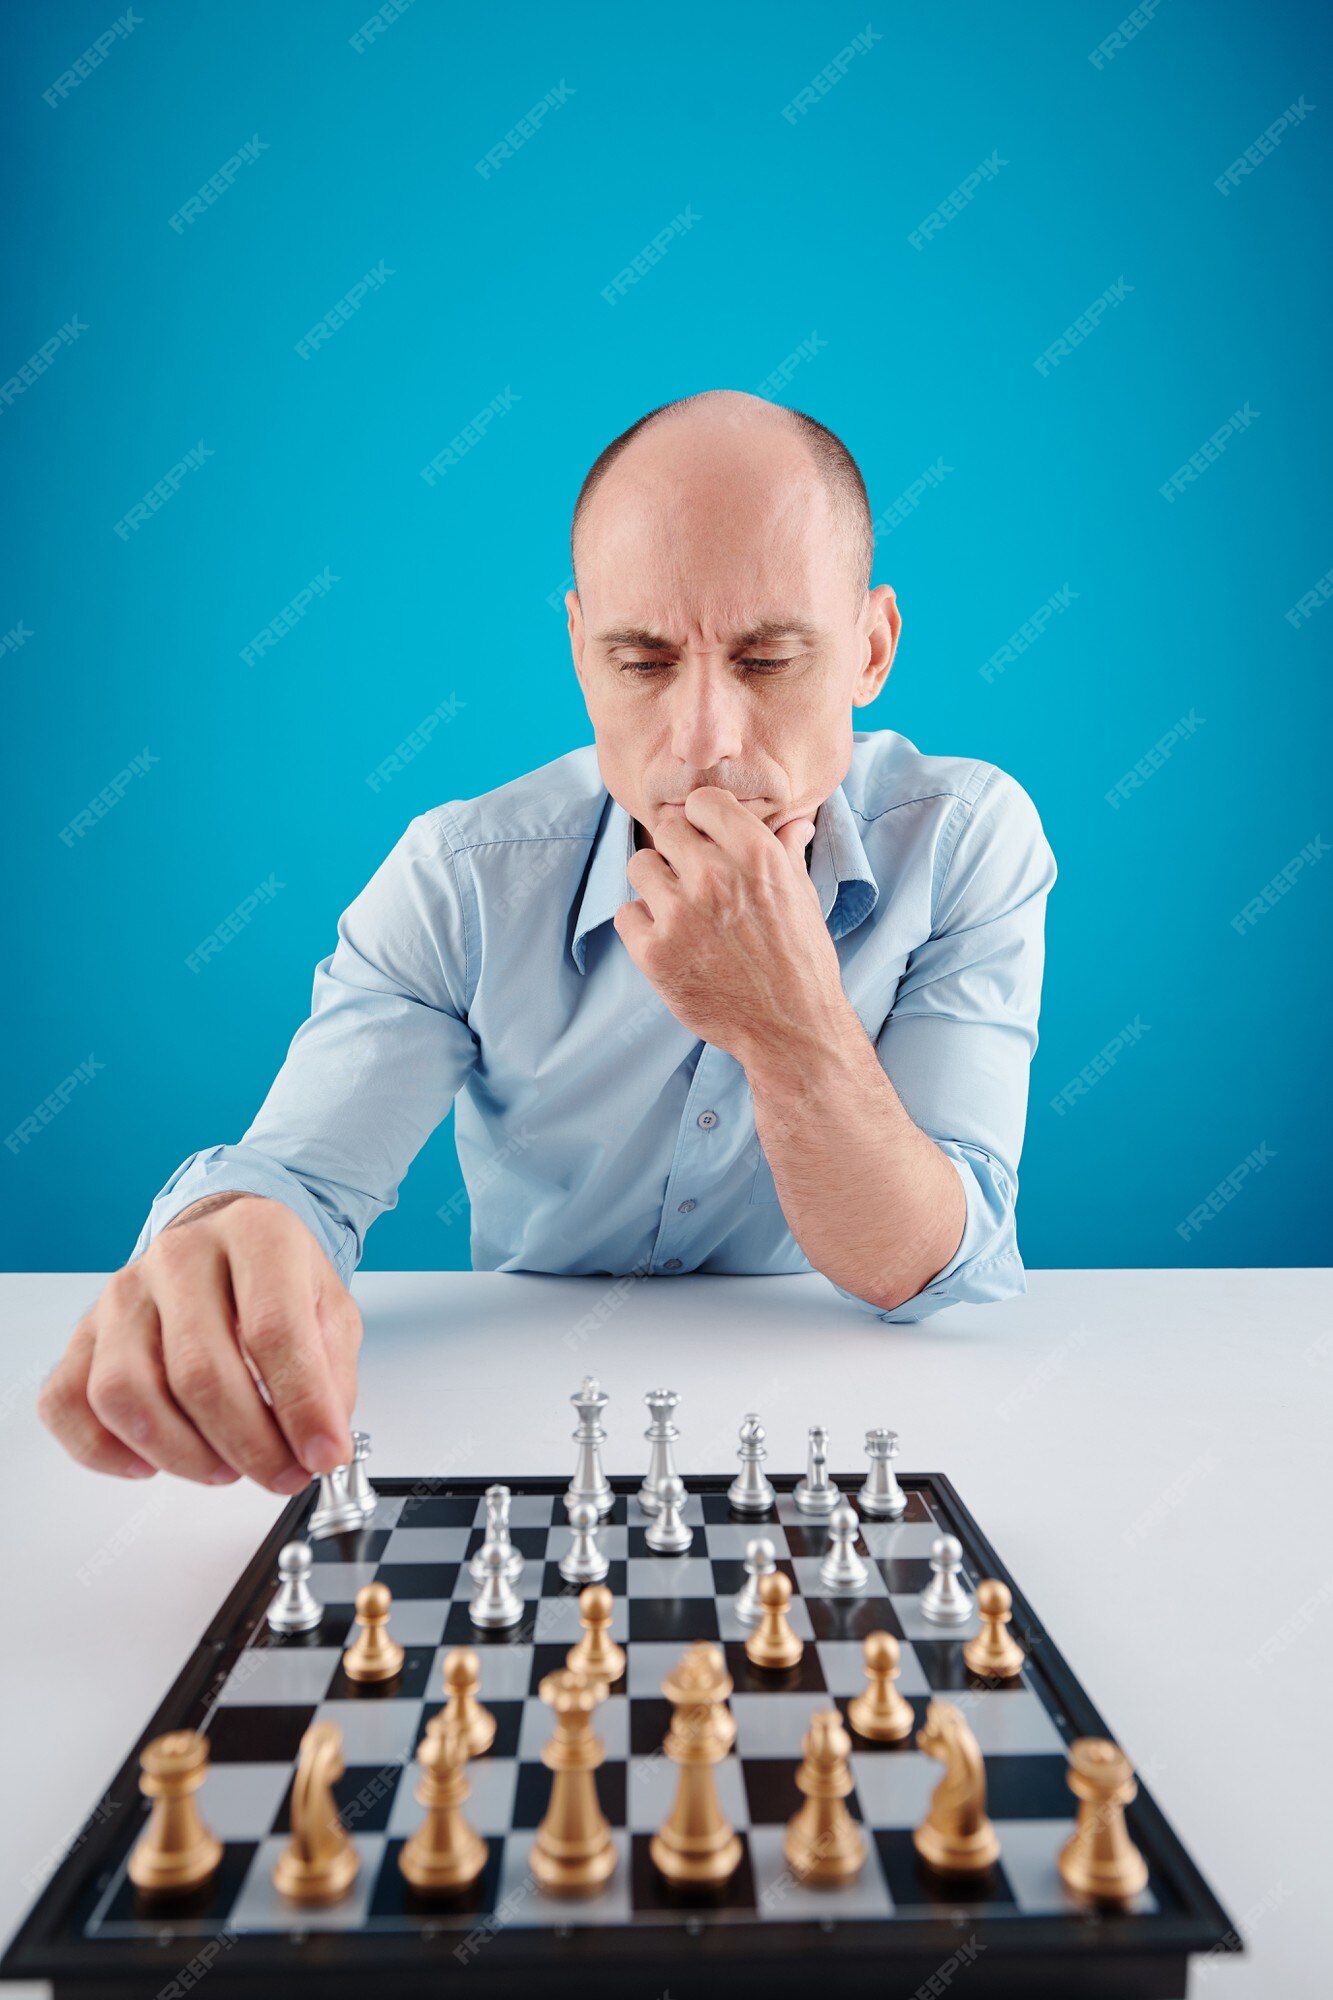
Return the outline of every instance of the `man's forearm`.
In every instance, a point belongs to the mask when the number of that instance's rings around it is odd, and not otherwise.
[[[754,1100],[757,1133],[772,1171],[785,1218],[810,1263],[833,1282],[886,1311],[917,1295],[951,1260],[961,1242],[966,1220],[966,1198],[956,1167],[909,1118],[849,1001],[833,1017],[806,1031],[793,1025],[774,1046],[746,1052],[744,1064]]]

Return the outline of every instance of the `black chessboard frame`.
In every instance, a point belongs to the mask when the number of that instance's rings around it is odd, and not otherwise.
[[[1150,1909],[1107,1913],[1074,1909],[997,1915],[945,1899],[929,1910],[829,1917],[815,1888],[793,1891],[812,1900],[809,1919],[711,1921],[708,1898],[657,1922],[636,1905],[632,1921],[581,1923],[578,1901],[563,1903],[548,1923],[486,1925],[486,1902],[461,1930],[419,1913],[412,1928],[304,1928],[297,1908],[285,1929],[229,1931],[228,1921],[176,1929],[169,1908],[133,1936],[87,1935],[90,1919],[123,1867],[147,1810],[138,1788],[140,1750],[168,1729],[200,1727],[248,1643],[260,1643],[281,1545],[300,1536],[316,1501],[313,1488],[290,1503],[211,1622],[188,1662],[0,1961],[0,1981],[47,1980],[57,2000],[176,2000],[203,1982],[208,2000],[362,2000],[372,1990],[403,2000],[476,1995],[488,2000],[529,2000],[540,1992],[583,2000],[734,1999],[737,1981],[753,1974],[767,2000],[810,2000],[813,1981],[870,1978],[877,2000],[910,2000],[947,1992],[975,2000],[1182,2000],[1190,1955],[1242,1950],[1238,1933],[1143,1784],[1129,1813],[1130,1829],[1150,1866]],[[1013,1627],[1030,1653],[1023,1677],[1038,1693],[1061,1738],[1112,1735],[946,1477],[927,1474],[901,1478],[912,1509],[961,1541],[967,1578],[997,1577],[1013,1592]],[[480,1501],[488,1480],[376,1479],[379,1499]],[[688,1480],[689,1494],[714,1520],[728,1519],[725,1475]],[[618,1518],[641,1530],[647,1523],[632,1501],[638,1479],[613,1479]],[[564,1479],[509,1480],[514,1499],[561,1494]],[[457,1632],[452,1618],[447,1640],[487,1645],[505,1637]],[[787,1507],[796,1475],[772,1479]],[[839,1475],[843,1492],[854,1493],[861,1475]],[[945,1675],[932,1692],[967,1684]],[[808,1556],[823,1524],[811,1520]],[[746,1532],[767,1532],[762,1518]]]

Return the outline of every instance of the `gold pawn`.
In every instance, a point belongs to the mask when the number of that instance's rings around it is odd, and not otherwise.
[[[788,1823],[783,1845],[784,1856],[797,1879],[816,1885],[851,1881],[863,1867],[867,1850],[865,1836],[844,1802],[854,1785],[849,1765],[851,1741],[835,1708],[814,1713],[802,1744],[803,1761],[796,1775],[796,1785],[805,1795],[805,1802]]]
[[[663,1745],[664,1754],[680,1768],[674,1807],[650,1844],[651,1859],[673,1885],[717,1887],[730,1879],[742,1859],[743,1844],[722,1811],[715,1784],[714,1767],[726,1757],[736,1737],[736,1723],[725,1703],[734,1688],[720,1647],[706,1640],[691,1647],[662,1683],[662,1691],[673,1706],[672,1721]]]
[[[566,1662],[567,1669],[583,1678],[603,1681],[609,1686],[617,1682],[625,1672],[626,1656],[624,1649],[610,1638],[610,1630],[614,1608],[612,1593],[604,1585],[592,1585],[582,1590],[579,1600],[583,1636],[569,1651]]]
[[[332,1722],[314,1723],[302,1737],[290,1805],[291,1838],[276,1862],[272,1880],[282,1896],[306,1904],[325,1904],[336,1900],[348,1891],[358,1872],[361,1859],[339,1817],[332,1786],[345,1773],[341,1730]]]
[[[480,1660],[476,1651],[469,1647],[456,1647],[445,1654],[442,1665],[442,1675],[447,1697],[445,1708],[433,1719],[431,1727],[449,1727],[459,1731],[465,1756],[470,1758],[484,1755],[494,1744],[497,1727],[495,1717],[477,1698],[480,1681]]]
[[[160,1894],[180,1893],[201,1887],[213,1875],[222,1857],[223,1847],[202,1822],[194,1795],[207,1777],[209,1758],[207,1739],[197,1731],[179,1730],[155,1738],[141,1752],[140,1790],[154,1802],[146,1827],[138,1839],[128,1865],[129,1878],[142,1892]]]
[[[910,1735],[915,1727],[915,1716],[909,1700],[893,1685],[900,1672],[900,1647],[897,1638],[886,1631],[873,1631],[866,1636],[863,1647],[864,1661],[869,1684],[866,1690],[851,1700],[848,1706],[848,1720],[858,1735],[874,1741],[900,1741]]]
[[[426,1818],[402,1848],[398,1861],[403,1876],[419,1893],[446,1893],[467,1888],[482,1874],[488,1855],[488,1844],[467,1822],[461,1809],[472,1792],[466,1776],[467,1751],[462,1731],[442,1713],[431,1722],[416,1753],[423,1774],[414,1796],[426,1810]]]
[[[976,1607],[982,1622],[981,1630],[963,1646],[963,1662],[976,1675],[990,1679],[1010,1679],[1018,1674],[1025,1662],[1025,1654],[1021,1646],[1006,1629],[1012,1617],[1012,1596],[1007,1586],[997,1580],[988,1579],[979,1583],[976,1594]]]
[[[548,1810],[538,1828],[530,1856],[530,1868],[542,1889],[553,1895],[584,1895],[599,1889],[616,1868],[617,1853],[609,1824],[599,1806],[594,1775],[606,1752],[592,1729],[593,1710],[608,1694],[605,1682],[586,1681],[565,1669],[546,1675],[538,1686],[539,1697],[556,1711],[555,1730],[540,1754],[553,1776]]]
[[[788,1622],[787,1611],[792,1595],[792,1581],[781,1571],[775,1571],[760,1578],[758,1594],[762,1610],[761,1622],[745,1642],[745,1653],[752,1664],[762,1668],[786,1668],[799,1664],[805,1647]]]
[[[357,1593],[355,1601],[359,1633],[342,1658],[346,1676],[353,1681],[371,1683],[391,1679],[402,1669],[405,1649],[389,1634],[387,1628],[392,1606],[390,1589],[382,1583],[372,1583],[362,1587]]]
[[[1125,1823],[1124,1809],[1138,1793],[1131,1763],[1117,1745],[1103,1739],[1081,1738],[1070,1744],[1068,1783],[1080,1801],[1075,1829],[1058,1856],[1059,1873],[1073,1892],[1099,1902],[1122,1903],[1133,1900],[1147,1885],[1148,1869],[1143,1857],[1131,1840]]]

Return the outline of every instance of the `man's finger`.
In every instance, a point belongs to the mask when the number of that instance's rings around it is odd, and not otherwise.
[[[650,914],[654,914],[671,896],[680,894],[680,878],[667,859],[658,851],[651,849],[640,849],[630,858],[626,870],[627,878],[647,907]]]
[[[805,857],[806,850],[815,833],[814,823],[807,819],[797,819],[786,824],[778,830],[776,837],[782,846],[795,870],[802,875],[807,873]]]
[[[684,801],[684,820],[686,825],[738,856],[757,853],[762,847],[760,836],[771,838],[763,821],[741,804],[735,795],[716,786],[697,787]]]
[[[152,1476],[157,1469],[106,1429],[94,1414],[87,1400],[87,1385],[93,1349],[93,1325],[91,1319],[77,1327],[66,1352],[41,1389],[37,1403],[38,1417],[69,1455],[89,1469],[121,1477],[144,1478]]]
[[[231,1251],[231,1272],[239,1336],[268,1391],[274,1415],[295,1456],[310,1473],[323,1473],[351,1460],[350,1412],[337,1386],[317,1317],[316,1288],[309,1264],[292,1260],[290,1242],[284,1234],[271,1244],[251,1238]]]
[[[98,1419],[114,1434],[160,1469],[201,1484],[224,1484],[235,1480],[234,1468],[211,1447],[182,1408],[165,1368],[158,1306],[144,1289],[114,1300],[104,1300],[88,1384],[89,1403]]]
[[[613,917],[614,926],[632,959],[636,960],[640,948],[651,937],[654,927],[653,920],[641,901],[631,901],[619,906]]]

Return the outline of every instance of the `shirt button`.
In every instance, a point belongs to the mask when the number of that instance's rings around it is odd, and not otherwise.
[[[698,1126],[704,1129],[712,1129],[718,1122],[718,1115],[715,1110],[710,1109],[702,1112],[698,1115],[697,1122]]]
[[[683,1214],[687,1214],[693,1211],[697,1205],[695,1199],[691,1198],[687,1198],[679,1203],[678,1208],[678,1213]]]
[[[682,1268],[682,1260],[677,1257],[674,1257],[664,1262],[663,1269],[667,1271],[676,1271]]]

